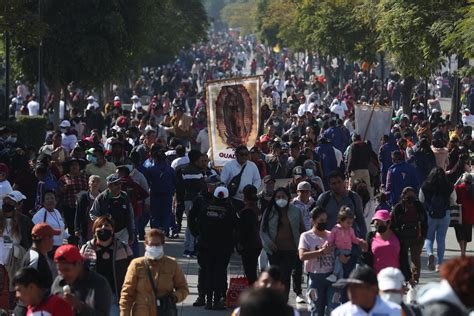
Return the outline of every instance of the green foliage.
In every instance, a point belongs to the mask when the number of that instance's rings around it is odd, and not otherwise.
[[[39,116],[29,117],[31,116],[20,116],[17,121],[12,121],[0,122],[0,126],[6,126],[10,128],[18,133],[18,143],[28,146],[34,146],[36,149],[42,146],[45,140],[46,132],[46,118]]]
[[[452,9],[449,11],[450,15],[444,15],[442,20],[435,22],[431,28],[432,32],[438,32],[443,34],[442,47],[447,52],[456,54],[464,58],[474,58],[474,0],[469,0],[467,1],[452,1],[451,6]]]
[[[242,35],[250,34],[255,32],[257,27],[256,20],[257,6],[254,0],[242,0],[240,1],[232,2],[226,5],[221,11],[221,19],[226,22],[229,27],[234,28],[239,28]]]

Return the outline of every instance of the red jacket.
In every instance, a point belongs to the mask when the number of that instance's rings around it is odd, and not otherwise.
[[[474,194],[471,192],[469,192],[464,182],[460,184],[455,186],[457,197],[457,203],[462,205],[462,224],[474,224]]]
[[[143,209],[143,203],[140,203],[149,196],[149,193],[141,187],[138,183],[134,182],[131,177],[122,177],[121,179],[122,187],[122,191],[126,192],[131,203],[133,207],[135,217],[141,216]]]

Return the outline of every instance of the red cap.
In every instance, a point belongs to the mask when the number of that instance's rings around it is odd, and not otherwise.
[[[41,239],[45,237],[50,236],[60,235],[62,231],[53,228],[49,225],[46,223],[42,222],[35,225],[32,230],[32,236],[34,240],[36,238]]]
[[[54,257],[54,261],[56,262],[69,263],[82,262],[84,259],[80,252],[78,247],[77,246],[68,244],[69,245],[63,245],[58,248],[55,253]]]
[[[117,125],[120,127],[125,127],[126,123],[126,118],[123,116],[122,116],[118,118],[116,124]]]

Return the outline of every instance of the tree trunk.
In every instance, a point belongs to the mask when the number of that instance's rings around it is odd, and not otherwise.
[[[458,62],[458,70],[454,72],[454,84],[452,98],[451,102],[450,117],[451,123],[454,125],[458,124],[460,120],[459,116],[460,112],[461,83],[461,80],[458,74],[459,72],[459,68],[463,67],[465,64],[466,60],[459,56],[457,56]]]
[[[409,76],[405,77],[404,82],[402,89],[402,103],[403,111],[404,113],[409,115],[410,114],[412,109],[410,105],[411,101],[411,96],[412,90],[415,85],[415,80],[413,76]]]
[[[338,62],[339,80],[339,87],[340,91],[342,91],[344,87],[344,76],[345,62],[343,57],[339,57],[341,58],[338,58]]]

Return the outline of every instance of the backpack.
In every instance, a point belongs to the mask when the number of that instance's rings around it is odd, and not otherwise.
[[[446,213],[450,206],[449,196],[448,196],[441,194],[437,194],[433,192],[433,193],[429,194],[425,194],[425,200],[426,208],[430,217],[434,219],[440,219],[445,217]]]

